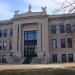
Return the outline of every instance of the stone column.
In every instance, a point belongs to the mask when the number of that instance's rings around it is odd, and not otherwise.
[[[37,38],[37,53],[38,57],[41,57],[42,45],[42,26],[40,22],[38,25]]]
[[[18,32],[19,30],[18,35],[18,50],[19,56],[22,56],[22,25],[19,25],[19,26],[18,30],[19,28]]]
[[[44,20],[43,18],[42,25],[42,50],[46,49],[44,50],[46,50],[45,54],[46,52],[46,56],[45,63],[48,63],[49,61],[49,43],[50,39],[49,41],[48,29],[48,19],[46,17]]]
[[[18,25],[14,23],[13,28],[13,36],[12,43],[12,47],[13,49],[11,50],[16,51],[17,51],[17,44],[18,32]]]

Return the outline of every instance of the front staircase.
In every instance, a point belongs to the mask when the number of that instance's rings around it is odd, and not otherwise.
[[[30,64],[32,60],[33,57],[26,57],[23,62],[23,64]]]

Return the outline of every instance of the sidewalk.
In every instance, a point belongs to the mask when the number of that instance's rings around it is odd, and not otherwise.
[[[8,69],[16,69],[14,70],[19,69],[27,69],[25,70],[30,69],[36,69],[49,68],[57,69],[58,68],[63,69],[67,69],[74,70],[75,72],[75,63],[62,63],[60,64],[33,64],[35,65],[31,64],[30,65],[18,64],[1,64],[0,67],[0,71]]]

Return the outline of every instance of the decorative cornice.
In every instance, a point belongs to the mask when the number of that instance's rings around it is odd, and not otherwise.
[[[12,18],[12,21],[20,20],[27,19],[31,19],[40,18],[44,18],[49,16],[47,15],[36,15],[38,16],[33,16],[21,17]]]
[[[13,24],[13,21],[9,20],[3,20],[5,21],[0,21],[0,25],[9,25]]]
[[[51,15],[47,16],[49,17],[49,20],[54,20],[65,19],[63,20],[68,19],[75,18],[75,14],[62,14],[60,15]]]

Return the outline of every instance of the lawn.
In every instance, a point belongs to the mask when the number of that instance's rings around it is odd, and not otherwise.
[[[19,70],[21,69],[17,70],[19,69],[15,70],[6,70],[0,71],[0,75],[75,75],[75,71],[68,70],[64,69],[56,69],[46,68],[44,69],[35,69],[25,70],[23,69]]]

